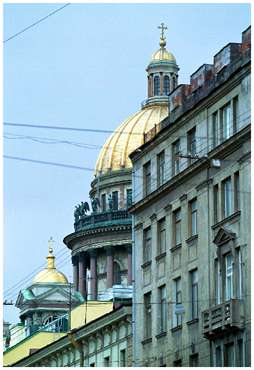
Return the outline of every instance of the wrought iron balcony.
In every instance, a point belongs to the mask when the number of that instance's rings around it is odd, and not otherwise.
[[[237,299],[231,299],[231,300],[215,306],[207,310],[203,311],[202,315],[203,319],[203,336],[208,339],[211,339],[216,336],[223,333],[223,332],[227,332],[242,328],[241,327],[242,321],[242,302]]]
[[[125,209],[120,209],[122,210],[111,210],[103,212],[93,213],[89,215],[85,215],[81,217],[78,221],[74,223],[74,227],[75,231],[85,230],[87,229],[94,228],[102,226],[107,226],[117,224],[130,224],[131,222],[131,216],[129,212]]]

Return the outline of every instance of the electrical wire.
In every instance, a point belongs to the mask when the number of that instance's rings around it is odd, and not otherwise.
[[[55,10],[50,13],[42,18],[38,19],[37,21],[33,23],[16,33],[4,40],[3,43],[5,43],[13,39],[22,34],[28,30],[32,28],[38,24],[42,22],[53,15],[60,11],[72,3],[66,3],[66,4]]]

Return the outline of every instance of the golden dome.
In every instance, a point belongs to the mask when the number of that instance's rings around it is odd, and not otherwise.
[[[65,275],[61,272],[56,269],[54,263],[55,257],[53,254],[53,249],[51,245],[52,245],[53,240],[54,239],[50,238],[49,243],[49,253],[47,257],[47,268],[46,268],[41,271],[34,277],[33,282],[34,283],[61,283],[68,284],[68,281]]]
[[[164,48],[160,48],[160,49],[156,51],[156,52],[152,54],[152,62],[159,61],[167,61],[176,63],[176,60],[174,56],[171,52],[167,51],[168,50]]]
[[[113,171],[132,167],[131,161],[128,155],[144,143],[144,134],[154,127],[158,123],[168,116],[168,105],[163,103],[155,105],[149,105],[128,118],[123,122],[107,140],[100,153],[97,162],[95,171],[96,175],[109,171]]]

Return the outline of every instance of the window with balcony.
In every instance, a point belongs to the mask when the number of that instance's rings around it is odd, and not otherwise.
[[[152,313],[151,296],[151,292],[144,294],[144,339],[148,339],[151,338],[152,334]]]
[[[180,141],[179,139],[173,143],[172,146],[172,176],[174,176],[180,172],[180,156],[179,158],[180,152]]]
[[[191,320],[198,318],[198,270],[196,269],[191,271],[190,272],[190,286],[191,292],[191,313],[190,311],[191,316]]]
[[[147,196],[151,191],[151,163],[149,160],[143,167],[143,176],[144,192],[144,196]]]
[[[225,291],[224,296],[226,301],[231,300],[229,299],[233,298],[233,263],[232,254],[228,254],[224,257],[225,259]]]
[[[164,285],[158,289],[159,301],[159,329],[158,334],[165,332],[166,332],[167,326],[167,310],[166,291],[166,286]]]
[[[193,157],[195,157],[197,153],[196,148],[196,126],[189,131],[187,133],[187,148],[188,156]],[[192,164],[195,160],[195,158],[188,158],[188,165]]]
[[[225,218],[231,215],[233,210],[232,198],[232,184],[231,177],[229,177],[223,181],[222,184],[222,212],[223,218]]]
[[[159,255],[163,254],[166,250],[166,231],[165,218],[162,218],[157,224],[158,242],[158,255]]]
[[[178,278],[173,280],[173,291],[174,295],[173,299],[174,303],[173,314],[173,328],[176,327],[177,327],[182,325],[182,296],[181,283],[181,279],[180,277]]]
[[[179,209],[173,212],[173,245],[175,246],[180,244],[181,242],[181,210],[179,207]]]
[[[118,191],[113,191],[112,194],[112,209],[114,210],[118,210]]]
[[[197,200],[196,198],[189,202],[189,235],[190,237],[196,235],[197,235]]]
[[[165,151],[163,151],[157,155],[157,183],[158,187],[162,185],[164,183],[165,179]]]
[[[168,95],[170,91],[170,81],[169,76],[165,75],[167,76],[164,76],[163,89],[164,95]]]
[[[106,210],[106,194],[102,194],[101,198],[101,202],[102,212],[105,212]]]
[[[155,76],[154,79],[154,96],[156,96],[160,95],[160,80],[159,76]]]
[[[143,262],[145,263],[151,261],[151,246],[152,248],[151,241],[152,243],[151,236],[151,227],[149,227],[145,229],[143,233]]]

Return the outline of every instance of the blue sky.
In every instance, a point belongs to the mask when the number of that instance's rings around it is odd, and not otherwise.
[[[147,90],[145,69],[153,52],[158,48],[159,36],[158,25],[162,22],[167,24],[167,48],[175,55],[179,68],[179,83],[189,83],[189,77],[201,64],[213,62],[213,55],[229,42],[241,42],[241,32],[250,25],[250,6],[246,4],[85,4],[72,4],[33,28],[4,44],[4,121],[11,122],[114,130],[128,116],[139,110],[141,101],[145,99]],[[53,235],[56,254],[66,253],[55,262],[67,276],[72,279],[72,271],[70,255],[62,241],[65,236],[73,231],[73,208],[79,202],[87,200],[93,172],[48,166],[5,159],[4,164],[4,290],[8,289],[45,262],[48,238]],[[100,150],[61,144],[43,144],[19,137],[19,139],[4,139],[4,154],[8,155],[94,168]],[[4,40],[61,6],[61,4],[4,4]],[[21,128],[5,126],[3,132],[13,138],[14,134],[72,141],[102,146],[107,134]],[[12,322],[18,319],[18,310],[8,305],[4,310],[4,318]],[[29,284],[25,282],[9,292],[4,298],[15,300],[19,290]]]

